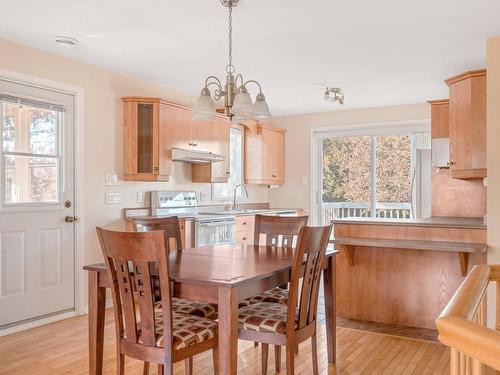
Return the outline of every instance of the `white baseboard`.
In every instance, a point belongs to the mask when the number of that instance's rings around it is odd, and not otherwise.
[[[65,312],[55,315],[31,321],[17,325],[2,329],[0,329],[0,337],[10,335],[19,332],[34,328],[51,323],[76,316],[77,315],[75,311],[71,311],[69,312]]]

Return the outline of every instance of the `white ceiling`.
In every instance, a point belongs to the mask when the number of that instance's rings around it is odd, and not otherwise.
[[[256,79],[261,82],[272,111],[275,115],[325,111],[341,109],[414,103],[448,96],[443,79],[466,70],[485,67],[485,38],[500,34],[500,0],[381,0],[377,1],[303,0],[240,0],[241,4],[234,11],[234,64],[246,79]],[[17,0],[0,2],[0,37],[117,71],[151,80],[194,96],[198,95],[206,76],[212,74],[223,77],[227,58],[227,13],[217,0]],[[346,96],[345,106],[323,102],[323,92],[326,85],[342,87]],[[68,35],[82,42],[76,50],[56,46],[53,41],[55,35]]]

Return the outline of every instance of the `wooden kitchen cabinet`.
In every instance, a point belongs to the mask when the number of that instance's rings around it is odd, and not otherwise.
[[[272,127],[264,124],[257,124],[256,126],[250,127],[245,127],[245,150],[244,154],[245,164],[245,182],[248,184],[280,185],[284,183],[285,157],[285,136],[286,132],[284,129]]]
[[[160,161],[160,155],[165,153],[167,145],[158,140],[167,138],[166,129],[159,126],[160,118],[159,111],[160,103],[158,98],[123,98],[124,106],[124,176],[125,180],[149,181],[168,181],[171,170],[171,163]]]
[[[254,235],[255,215],[246,215],[242,216],[236,216],[236,243],[243,244],[253,244],[254,240]]]
[[[483,178],[487,176],[486,153],[486,70],[475,70],[445,80],[449,87],[449,127],[450,149],[450,163],[451,177],[459,179],[470,179]]]
[[[167,102],[160,98],[148,97],[122,97],[124,108],[124,179],[139,181],[168,181],[169,176],[172,172],[172,148],[189,149],[217,153],[225,156],[225,160],[211,164],[192,164],[192,174],[193,182],[227,182],[229,175],[229,122],[223,118],[218,118],[213,121],[192,121],[192,112],[190,108]]]
[[[226,160],[208,164],[192,164],[192,181],[198,183],[227,183],[230,175],[230,129],[231,125],[229,121],[222,117],[218,117],[214,120],[209,122],[205,121],[203,122],[209,131],[210,147],[209,151],[215,154],[224,155]]]

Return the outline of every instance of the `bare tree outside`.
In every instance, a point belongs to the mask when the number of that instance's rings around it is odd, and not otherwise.
[[[361,136],[330,138],[323,140],[323,190],[322,199],[324,204],[332,207],[329,212],[324,212],[324,221],[337,217],[353,216],[360,217],[372,217],[371,206],[372,195],[375,195],[376,205],[375,216],[379,217],[394,214],[387,211],[389,207],[406,207],[411,201],[411,158],[412,140],[410,135],[392,135],[388,136]],[[409,218],[410,211],[407,207],[397,213],[398,217]],[[373,191],[372,170],[372,165],[375,170],[375,191]],[[372,150],[374,147],[375,159],[372,164]]]

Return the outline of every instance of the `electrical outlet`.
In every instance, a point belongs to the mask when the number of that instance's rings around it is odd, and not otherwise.
[[[144,201],[144,193],[142,192],[137,192],[137,203],[143,203]]]

